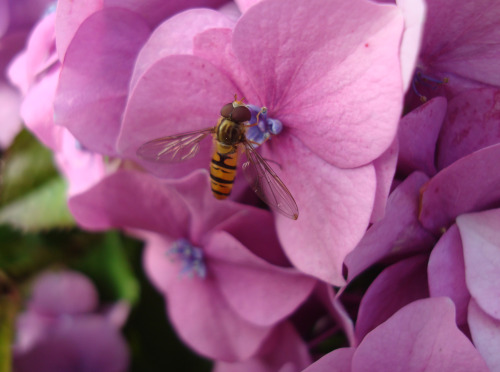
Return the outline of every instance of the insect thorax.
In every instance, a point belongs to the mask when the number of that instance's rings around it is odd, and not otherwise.
[[[232,121],[226,118],[221,117],[219,120],[216,131],[216,140],[222,144],[229,146],[235,146],[242,142],[244,138],[245,133],[245,129],[244,125]]]

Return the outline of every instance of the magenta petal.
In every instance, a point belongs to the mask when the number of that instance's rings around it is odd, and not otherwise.
[[[80,2],[81,1],[65,0],[60,0],[57,2],[56,21],[56,44],[60,61],[64,60],[67,48],[81,24],[85,19],[93,13],[101,9],[103,5],[103,0],[88,0]]]
[[[319,156],[339,167],[355,167],[368,163],[382,154],[392,143],[402,107],[402,84],[400,71],[399,48],[403,24],[402,16],[396,7],[380,5],[364,1],[323,1],[280,0],[259,3],[244,13],[234,29],[233,48],[253,84],[259,91],[262,102],[275,117],[279,117],[286,128]]]
[[[348,271],[349,282],[363,271],[383,258],[392,255],[407,254],[430,249],[435,242],[435,238],[423,228],[417,218],[419,206],[418,201],[419,189],[429,178],[421,172],[414,172],[389,195],[385,217],[371,226],[356,248],[347,256],[345,261]]]
[[[299,220],[292,220],[281,215],[277,216],[277,225],[278,235],[285,251],[293,265],[302,271],[335,285],[343,285],[342,266],[346,255],[356,246],[366,230],[373,206],[376,184],[374,167],[370,165],[354,169],[340,169],[322,160],[291,136],[280,136],[272,140],[280,152],[275,151],[273,159],[282,167],[282,179],[293,195],[299,208]]]
[[[429,292],[432,297],[450,297],[455,304],[456,310],[457,325],[461,325],[465,324],[467,317],[467,309],[470,298],[469,290],[467,288],[465,278],[465,271],[463,249],[459,231],[456,225],[453,225],[440,239],[434,248],[429,259],[428,270]]]
[[[500,370],[500,355],[498,351],[500,347],[500,320],[493,318],[483,311],[479,305],[473,300],[471,300],[469,305],[468,318],[468,322],[473,342],[487,364],[491,371],[496,371]]]
[[[134,87],[137,82],[145,71],[155,63],[166,56],[178,54],[192,54],[194,45],[193,40],[196,35],[210,28],[227,28],[232,27],[234,23],[219,12],[209,9],[193,9],[175,15],[156,28],[142,48],[137,57],[130,86]]]
[[[177,264],[169,260],[165,253],[168,247],[162,247],[158,241],[149,244],[146,250],[144,259],[146,270],[166,296],[169,318],[182,339],[197,352],[208,357],[230,362],[239,361],[253,356],[269,334],[271,327],[259,327],[244,320],[230,307],[219,290],[215,282],[209,277],[202,279],[198,277],[181,276]]]
[[[457,160],[477,150],[500,142],[500,134],[499,130],[500,118],[500,90],[496,88],[484,88],[482,89],[469,90],[455,97],[449,102],[447,115],[441,131],[438,146],[439,149],[437,162],[440,169],[448,166]]]
[[[40,314],[56,316],[66,314],[78,314],[95,311],[98,303],[98,294],[91,281],[83,275],[77,272],[67,271],[56,273],[46,273],[39,277],[33,289],[32,297],[29,306],[30,310],[34,310]]]
[[[290,372],[301,371],[311,363],[311,358],[309,354],[307,346],[293,327],[287,322],[283,322],[275,327],[269,337],[263,345],[258,356],[239,363],[230,363],[218,362],[215,367],[214,372]]]
[[[7,30],[8,30],[10,18],[9,9],[9,1],[7,0],[0,0],[0,38],[3,37]]]
[[[60,80],[54,105],[55,109],[55,122],[68,128],[87,149],[107,155],[115,155],[115,144],[128,91],[129,81],[136,55],[148,36],[150,31],[148,27],[138,15],[119,8],[97,11],[82,23],[71,43],[66,54],[61,71]]]
[[[351,372],[352,359],[354,355],[356,348],[341,348],[333,351],[324,356],[304,370],[303,372],[324,372],[328,371],[343,372]]]
[[[398,367],[397,371],[414,372],[438,372],[448,371],[459,372],[482,371],[487,372],[488,369],[480,355],[468,339],[456,326],[454,316],[455,311],[452,302],[446,298],[434,298],[416,301],[408,305],[399,311],[384,323],[368,334],[356,351],[352,360],[352,372],[394,371],[394,366]]]
[[[237,313],[243,318],[256,325],[269,326],[274,324],[288,316],[308,297],[317,281],[290,268],[282,268],[272,265],[252,254],[240,243],[233,237],[224,232],[218,232],[211,235],[205,246],[205,253],[209,259],[208,265],[225,299],[233,309]],[[260,244],[267,244],[263,240]]]
[[[102,316],[92,315],[87,316],[67,318],[53,325],[44,337],[32,349],[25,353],[16,353],[14,362],[16,371],[23,372],[39,371],[41,372],[72,371],[84,368],[89,371],[98,372],[126,372],[128,363],[128,352],[126,344],[118,330],[110,324]]]
[[[145,142],[161,137],[208,128],[215,126],[220,115],[220,109],[225,103],[233,101],[235,93],[240,93],[229,79],[220,71],[208,62],[196,57],[186,55],[184,56],[171,56],[164,58],[156,63],[144,73],[135,86],[128,100],[121,130],[117,145],[119,151],[124,157],[136,159],[136,149]],[[182,164],[159,167],[158,163],[142,161],[142,165],[153,172],[162,176],[177,177],[198,168],[206,168],[209,163],[211,152],[211,142],[207,139],[200,145],[199,156]],[[206,120],[213,117],[213,121]]]
[[[500,209],[486,211],[477,213],[462,215],[457,218],[457,225],[459,229],[463,244],[465,268],[466,282],[472,296],[481,308],[492,317],[500,320],[500,299],[498,295],[500,288],[500,279],[498,275],[500,271],[500,231],[499,227],[500,215]]]
[[[86,192],[79,194],[69,200],[69,207],[75,218],[85,228],[93,230],[100,229],[108,229],[112,227],[123,227],[143,229],[169,235],[175,238],[184,237],[188,224],[188,212],[184,203],[176,192],[162,184],[159,180],[149,175],[134,171],[119,171],[104,179]],[[188,179],[179,182],[186,182],[185,185],[189,187],[197,187]]]
[[[383,218],[386,210],[387,201],[396,169],[396,165],[398,158],[399,143],[397,139],[395,139],[390,147],[378,158],[373,161],[377,179],[377,184],[375,200],[371,218],[370,219],[371,222],[375,222]]]
[[[186,9],[191,8],[217,8],[223,4],[228,0],[171,0],[167,1],[163,0],[144,0],[140,1],[130,0],[104,0],[107,7],[124,7],[137,13],[144,17],[151,26],[154,27],[161,21]],[[186,27],[192,26],[187,22]]]
[[[373,282],[368,289],[361,301],[355,330],[357,340],[362,340],[366,334],[383,322],[390,318],[393,314],[406,305],[418,299],[428,297],[427,278],[426,268],[427,262],[427,256],[417,256],[403,260],[385,269]]]
[[[500,158],[500,144],[491,146],[475,152],[457,161],[434,176],[422,189],[421,211],[419,218],[423,226],[436,233],[449,226],[459,214],[485,209],[500,199],[500,172],[498,159]]]
[[[422,48],[422,61],[434,71],[438,71],[447,74],[453,73],[471,80],[476,80],[489,85],[500,86],[500,66],[497,62],[500,51],[500,29],[497,22],[500,17],[500,8],[495,0],[479,0],[465,4],[460,0],[436,0],[427,2],[428,9]]]
[[[401,119],[398,134],[400,149],[398,164],[398,170],[405,175],[417,170],[421,171],[432,177],[436,172],[435,161],[435,151],[436,145],[440,131],[446,112],[447,102],[444,97],[436,97],[412,111]]]

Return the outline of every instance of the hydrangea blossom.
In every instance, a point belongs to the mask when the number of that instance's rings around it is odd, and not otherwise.
[[[128,311],[124,304],[119,305],[115,310],[123,314],[117,317],[110,313],[97,313],[98,295],[93,285],[86,277],[79,273],[67,271],[56,273],[46,273],[37,278],[27,310],[19,316],[17,324],[16,341],[13,347],[15,370],[20,372],[27,371],[85,370],[100,372],[120,372],[126,370],[128,363],[128,351],[124,340],[119,331]]]
[[[182,339],[197,351],[212,358],[233,362],[254,356],[271,331],[273,326],[290,314],[306,299],[316,281],[294,270],[283,255],[273,228],[271,214],[264,210],[231,202],[222,202],[214,199],[210,192],[207,172],[201,170],[181,180],[163,182],[151,176],[131,171],[118,171],[90,190],[74,197],[70,202],[71,210],[82,225],[92,229],[116,227],[146,230],[160,235],[146,233],[145,268],[153,282],[166,298],[169,317]],[[144,199],[136,195],[148,195]]]
[[[94,13],[82,23],[67,49],[56,99],[56,121],[68,127],[87,148],[107,154],[116,154],[137,160],[135,152],[142,143],[161,136],[214,126],[221,106],[237,94],[251,104],[268,109],[268,116],[283,122],[283,132],[262,146],[264,156],[278,164],[281,176],[297,201],[303,217],[294,223],[277,216],[279,236],[293,264],[302,270],[332,283],[342,284],[341,265],[343,258],[357,243],[371,218],[373,207],[387,196],[377,194],[377,183],[387,185],[392,172],[379,172],[383,165],[374,163],[392,144],[401,107],[402,86],[398,52],[403,19],[395,7],[361,2],[340,3],[320,1],[304,4],[274,1],[256,4],[241,16],[236,24],[222,13],[206,10],[194,10],[181,13],[161,24],[145,42],[150,32],[146,23],[135,14],[125,10],[107,9]],[[188,164],[155,171],[165,176],[179,177],[195,169],[207,167],[210,143],[201,146],[202,156]],[[365,86],[369,83],[377,84],[376,95]],[[314,194],[308,184],[313,179]],[[95,40],[99,40],[99,48],[95,48]],[[102,64],[93,63],[98,58]]]
[[[433,371],[488,371],[488,367],[472,344],[456,326],[454,319],[454,310],[452,302],[445,298],[436,298],[416,301],[408,305],[397,312],[391,318],[368,334],[357,348],[348,348],[338,349],[325,356],[303,371],[308,372],[334,370],[345,372],[386,371],[397,369],[411,372],[424,370]]]

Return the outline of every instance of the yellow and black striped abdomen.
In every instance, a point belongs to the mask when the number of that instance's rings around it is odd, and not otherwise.
[[[238,158],[237,146],[231,146],[225,145],[215,140],[216,148],[211,161],[210,171],[211,183],[211,188],[215,198],[220,199],[225,199],[230,195],[235,178]]]

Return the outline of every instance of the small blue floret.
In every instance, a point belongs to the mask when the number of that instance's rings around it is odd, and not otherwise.
[[[182,267],[180,273],[181,275],[185,275],[192,277],[196,274],[199,278],[204,279],[206,276],[206,267],[204,263],[203,257],[203,253],[202,249],[195,247],[186,239],[183,238],[176,241],[167,253],[170,256],[174,256],[174,260],[182,262]]]
[[[257,147],[264,143],[265,141],[269,139],[271,135],[277,135],[282,131],[283,127],[282,123],[277,119],[272,118],[268,117],[268,113],[266,108],[261,108],[257,106],[253,105],[246,105],[250,110],[252,116],[249,122],[249,125],[255,124],[257,121],[257,115],[259,121],[256,126],[252,126],[247,129],[246,136],[248,140],[253,142],[253,146]]]

